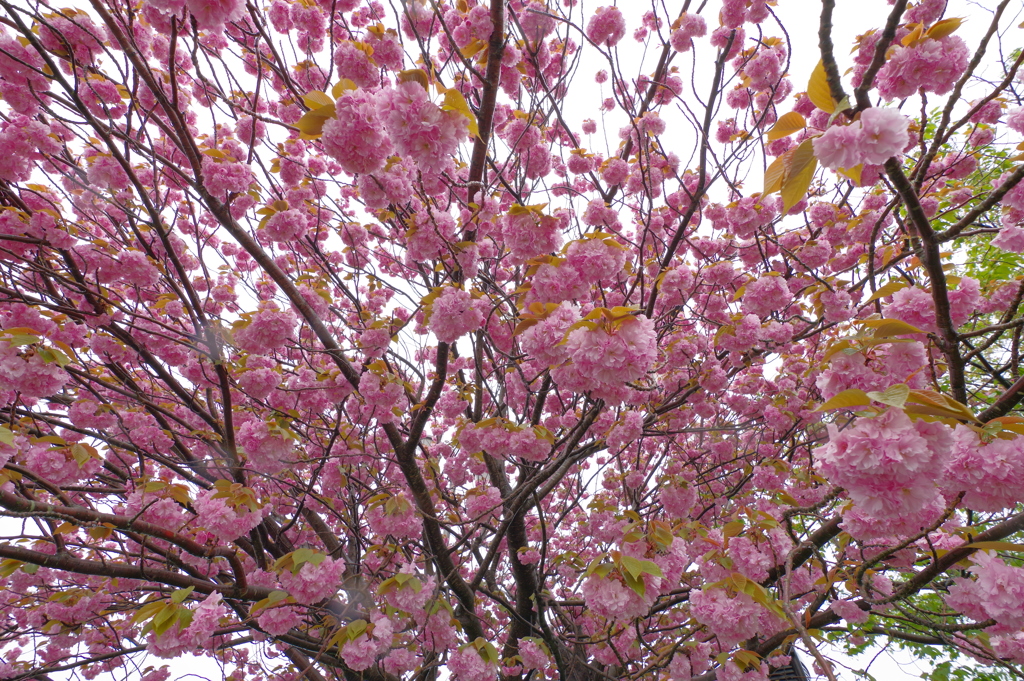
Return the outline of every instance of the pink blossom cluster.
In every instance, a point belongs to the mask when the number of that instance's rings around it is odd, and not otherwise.
[[[38,476],[53,484],[61,486],[72,484],[91,477],[97,473],[102,463],[98,458],[89,457],[80,464],[68,447],[51,446],[45,443],[22,443],[15,441],[20,445],[19,460],[24,466]]]
[[[692,44],[693,38],[703,37],[707,31],[707,26],[704,18],[697,14],[693,14],[684,12],[679,18],[678,23],[678,27],[671,34],[670,39],[670,43],[673,49],[680,52],[684,52],[689,50]]]
[[[396,416],[394,412],[403,396],[403,388],[401,384],[394,381],[387,381],[374,372],[368,371],[361,375],[358,392],[363,401],[359,409],[359,415],[363,420],[376,419],[378,423],[392,423]]]
[[[392,153],[393,145],[384,126],[384,114],[378,102],[378,96],[368,90],[361,89],[344,93],[336,102],[336,117],[329,119],[323,126],[321,141],[326,152],[341,164],[343,169],[352,174],[374,173],[383,168],[386,159]]]
[[[707,626],[716,637],[723,648],[728,648],[759,633],[762,628],[760,619],[766,615],[765,609],[745,593],[729,594],[725,589],[717,589],[696,590],[691,592],[689,601],[691,614],[696,621]]]
[[[467,121],[458,111],[444,111],[430,100],[426,90],[415,82],[400,82],[393,88],[382,90],[378,97],[384,123],[398,153],[413,160],[422,172],[436,174],[445,171],[452,163],[452,156],[458,143],[468,135]]]
[[[816,463],[822,474],[832,483],[845,488],[854,502],[861,535],[871,530],[873,520],[886,526],[890,534],[911,533],[929,522],[943,506],[935,471],[941,471],[952,449],[953,439],[951,430],[941,423],[911,420],[902,410],[888,409],[877,416],[860,419],[852,426],[841,431],[833,424],[829,425],[829,443],[815,450]]]
[[[887,100],[908,98],[920,91],[942,95],[949,92],[968,66],[971,51],[960,37],[951,35],[938,39],[926,39],[908,46],[898,45],[878,73],[875,81],[879,94]]]
[[[637,591],[626,585],[618,572],[614,570],[603,577],[596,571],[584,579],[582,587],[582,594],[588,609],[597,615],[613,621],[625,621],[646,616],[656,598],[661,579],[645,573],[640,578],[646,583],[645,595],[641,596]]]
[[[201,29],[210,29],[215,30],[223,28],[227,23],[241,20],[245,14],[245,0],[185,0],[185,4]]]
[[[570,331],[565,342],[570,364],[557,368],[557,378],[568,386],[585,391],[592,391],[596,397],[613,401],[621,400],[623,384],[641,379],[656,361],[658,353],[653,320],[641,315],[632,317],[619,323],[613,328],[580,328]]]
[[[452,653],[448,661],[448,668],[452,673],[457,681],[490,681],[496,677],[498,671],[495,665],[484,660],[479,651],[470,643]]]
[[[227,498],[213,498],[219,490],[212,489],[201,492],[192,504],[197,514],[197,521],[200,526],[213,534],[222,541],[231,542],[240,537],[246,535],[260,523],[266,514],[267,507],[255,511],[244,505],[237,507],[232,506]]]
[[[486,452],[491,456],[502,458],[520,457],[529,461],[541,461],[546,459],[551,449],[551,444],[537,433],[534,428],[496,425],[481,427],[470,423],[459,432],[459,443],[461,448],[468,453]]]
[[[931,293],[918,287],[909,287],[893,293],[891,300],[883,309],[886,317],[902,320],[928,333],[936,333],[938,329],[933,297]],[[954,327],[963,326],[983,303],[978,280],[971,277],[964,277],[948,295],[950,319]]]
[[[587,37],[598,46],[614,47],[624,36],[626,31],[625,19],[617,7],[613,6],[599,7],[588,22],[586,29]]]
[[[399,539],[408,538],[418,538],[422,532],[422,521],[414,505],[404,492],[389,499],[387,503],[379,503],[367,509],[365,516],[371,531],[380,536],[389,535]]]
[[[57,393],[69,380],[68,374],[55,361],[47,361],[36,351],[30,347],[15,347],[0,337],[0,391],[12,390],[20,393],[27,398],[43,398]]]
[[[478,329],[483,325],[487,302],[484,298],[474,299],[471,293],[460,288],[450,286],[445,288],[440,296],[433,301],[429,321],[429,328],[441,343],[453,343],[466,334]]]
[[[1013,507],[1024,500],[1024,436],[1011,439],[994,438],[987,442],[982,441],[977,431],[965,425],[959,425],[954,429],[952,452],[946,466],[945,488],[952,494],[964,492],[964,505],[978,511],[998,511]]]
[[[183,630],[176,624],[162,634],[150,633],[147,645],[148,650],[156,656],[167,659],[178,657],[183,653],[207,646],[221,619],[228,614],[228,609],[222,602],[222,598],[220,592],[212,592],[193,611],[191,623]]]
[[[227,200],[230,194],[241,194],[247,192],[254,179],[252,171],[248,164],[223,160],[219,161],[210,156],[204,156],[202,163],[202,177],[204,185],[211,195],[222,202]]]
[[[279,573],[278,578],[281,586],[297,603],[308,605],[317,603],[336,594],[340,586],[344,567],[344,561],[326,557],[318,564],[311,561],[303,562],[298,570],[284,569]]]
[[[463,13],[454,8],[445,13],[445,17],[453,38],[459,47],[465,47],[475,40],[487,41],[494,29],[490,18],[490,10],[488,4],[479,4],[471,7],[467,13]]]
[[[373,58],[366,51],[351,41],[342,41],[335,47],[334,62],[339,75],[352,81],[360,88],[371,88],[380,85],[380,69]]]
[[[520,343],[525,351],[536,361],[543,365],[556,366],[567,360],[568,352],[563,342],[570,326],[580,320],[579,307],[569,302],[561,302],[558,307],[538,322],[525,330],[520,337]]]
[[[917,341],[879,345],[870,353],[839,353],[830,358],[828,367],[818,375],[815,382],[823,398],[827,400],[844,390],[854,388],[866,391],[883,390],[892,385],[903,383],[917,389],[925,387],[925,377],[923,373],[928,360],[924,345]]]
[[[379,656],[387,652],[391,645],[394,632],[394,624],[387,616],[376,611],[371,617],[371,622],[364,632],[343,644],[341,648],[341,655],[347,666],[356,671],[362,671],[371,667]]]
[[[500,219],[502,234],[506,247],[510,250],[512,257],[520,261],[525,261],[531,258],[556,251],[562,244],[561,230],[568,221],[568,215],[564,221],[557,216],[545,215],[533,210],[521,210],[515,212],[511,212]]]
[[[262,304],[260,309],[252,315],[248,324],[232,333],[239,348],[251,353],[259,354],[280,348],[291,338],[296,324],[296,317],[292,312],[279,310],[275,303]]]
[[[272,475],[282,470],[288,460],[292,458],[294,451],[294,441],[278,431],[272,432],[269,425],[263,421],[253,419],[246,422],[237,429],[236,440],[238,445],[245,454],[249,464],[258,471]]]
[[[9,104],[15,112],[28,116],[34,116],[38,110],[40,101],[44,103],[49,101],[45,93],[49,90],[49,81],[42,72],[43,61],[37,52],[23,45],[14,38],[7,35],[5,31],[0,31],[0,93],[5,103]],[[2,148],[11,149],[5,143]]]
[[[767,316],[774,312],[783,312],[793,300],[793,296],[789,289],[785,277],[766,275],[746,284],[742,300],[742,305],[745,312],[761,317]]]
[[[21,115],[15,115],[8,121],[4,121],[0,127],[0,146],[5,152],[0,157],[0,180],[11,182],[25,182],[31,177],[34,163],[42,160],[45,155],[54,155],[59,153],[60,147],[58,140],[50,136],[51,128],[38,121],[33,120]]]
[[[881,164],[904,151],[910,140],[908,129],[909,119],[894,109],[872,107],[862,112],[859,120],[849,125],[834,125],[812,142],[816,158],[824,166],[833,170],[853,168],[862,164]]]
[[[1009,566],[992,551],[979,551],[972,556],[974,580],[961,577],[954,579],[954,585],[950,587],[946,602],[956,610],[977,621],[994,620],[999,624],[1017,630],[1024,628],[1024,609],[1020,608],[1024,600],[1024,568]]]
[[[291,605],[274,605],[260,611],[257,617],[257,621],[261,629],[272,636],[279,636],[285,634],[291,629],[301,624],[303,620],[302,608]]]
[[[263,228],[263,234],[272,241],[279,242],[289,242],[303,237],[310,227],[311,217],[308,212],[301,209],[290,209],[273,214]]]

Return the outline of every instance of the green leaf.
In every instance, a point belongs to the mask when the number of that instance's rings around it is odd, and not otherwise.
[[[891,406],[899,408],[903,408],[910,394],[910,388],[905,384],[898,384],[887,388],[884,392],[872,391],[865,393],[873,400]]]
[[[183,603],[194,590],[195,586],[189,586],[189,587],[176,590],[171,594],[171,602],[178,604]]]

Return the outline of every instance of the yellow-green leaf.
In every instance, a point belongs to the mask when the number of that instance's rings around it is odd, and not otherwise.
[[[961,26],[964,20],[963,18],[952,17],[941,20],[931,27],[927,33],[927,37],[938,40],[952,34]]]
[[[796,112],[792,111],[781,116],[773,127],[768,131],[767,135],[768,141],[773,141],[785,137],[798,131],[806,127],[806,122],[803,116]]]
[[[765,172],[764,182],[763,195],[767,195],[780,190],[785,176],[786,166],[786,156],[785,154],[775,159]]]
[[[340,98],[345,91],[350,90],[354,90],[358,87],[351,79],[343,78],[332,87],[331,94],[336,99]]]
[[[462,93],[458,90],[454,88],[450,88],[444,92],[444,99],[441,108],[447,111],[455,111],[461,114],[466,118],[470,133],[475,136],[479,136],[479,130],[476,118]]]
[[[888,388],[884,391],[871,391],[866,393],[872,400],[894,407],[901,408],[905,405],[910,392],[909,387],[905,384],[898,384]]]
[[[863,170],[863,164],[859,164],[851,168],[841,168],[837,169],[837,172],[851,180],[856,185],[861,185],[861,178]]]
[[[780,192],[784,202],[783,215],[787,214],[791,208],[804,198],[813,179],[817,166],[817,160],[812,157],[811,161],[794,174],[788,174],[782,184]]]
[[[429,82],[427,74],[423,69],[409,69],[398,72],[398,80],[401,82],[416,82],[429,91]]]
[[[836,108],[836,104],[831,94],[823,61],[819,60],[818,64],[813,71],[808,84],[807,94],[812,103],[818,108],[830,114],[834,112]]]
[[[869,303],[882,298],[890,296],[899,291],[910,286],[905,282],[896,280],[889,282],[878,289],[875,292],[865,303]]]
[[[1024,551],[1024,544],[1019,544],[1003,541],[982,541],[968,544],[963,548],[970,548],[982,550]]]
[[[328,95],[321,91],[312,91],[302,96],[303,100],[307,107],[311,110],[329,106],[333,107],[335,104],[334,100]]]
[[[834,409],[850,408],[854,407],[867,406],[871,405],[871,398],[863,391],[859,389],[849,389],[841,392],[834,396],[819,407],[814,411],[826,411]]]
[[[333,103],[330,105],[320,107],[306,112],[295,125],[300,132],[303,139],[317,139],[322,133],[323,127],[327,120],[334,117],[337,114]]]

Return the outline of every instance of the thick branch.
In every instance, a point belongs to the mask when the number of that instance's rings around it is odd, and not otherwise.
[[[940,241],[933,229],[916,193],[897,160],[891,157],[885,164],[886,173],[903,202],[911,222],[917,232],[922,244],[921,258],[931,282],[932,295],[940,338],[940,346],[948,362],[950,385],[954,398],[960,402],[966,404],[967,394],[964,372],[964,364],[959,348],[959,339],[952,321],[946,277],[943,271],[939,247]]]

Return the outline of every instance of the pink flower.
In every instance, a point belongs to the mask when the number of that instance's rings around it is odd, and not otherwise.
[[[192,504],[198,515],[198,522],[200,526],[212,533],[224,542],[231,542],[240,537],[247,534],[261,522],[264,516],[263,508],[255,511],[246,506],[234,507],[228,504],[228,499],[223,497],[213,498],[218,492],[215,488],[201,492]]]
[[[273,214],[263,227],[263,233],[271,240],[277,242],[289,242],[300,238],[305,235],[309,227],[310,216],[307,211],[299,209],[290,209]]]
[[[541,321],[526,329],[520,336],[520,342],[524,350],[537,361],[547,366],[556,366],[564,362],[568,357],[568,349],[562,342],[569,327],[580,320],[579,307],[567,302],[562,302],[557,308]]]
[[[1017,107],[1006,112],[1005,124],[1011,129],[1020,134],[1024,134],[1024,107]]]
[[[373,95],[365,90],[345,92],[336,102],[336,117],[329,120],[324,124],[321,140],[325,151],[341,164],[342,168],[351,174],[374,173],[383,168],[385,160],[392,152],[393,147],[384,125],[382,108]]]
[[[450,286],[445,288],[440,297],[433,301],[429,322],[429,327],[441,343],[452,343],[464,335],[480,328],[484,321],[484,315],[481,308],[487,303],[484,299],[474,300],[470,293],[462,289]]]
[[[566,344],[569,356],[572,361],[574,373],[591,389],[599,389],[602,383],[614,386],[638,379],[645,375],[657,357],[657,347],[654,332],[654,321],[644,316],[636,316],[625,320],[614,330],[579,328],[569,334]]]
[[[602,179],[609,185],[616,185],[621,184],[628,178],[629,170],[629,166],[627,162],[618,158],[613,158],[608,161],[601,172]]]
[[[401,493],[371,507],[366,512],[366,519],[371,531],[380,536],[390,535],[398,539],[415,538],[420,537],[422,530],[422,523],[414,505],[405,494]]]
[[[221,619],[227,615],[228,611],[219,592],[213,592],[205,598],[193,612],[192,621],[186,629],[182,630],[178,624],[159,635],[151,632],[147,645],[148,651],[162,658],[174,658],[187,651],[191,651],[203,647],[209,642]]]
[[[492,681],[498,676],[498,670],[495,665],[484,660],[479,651],[471,643],[461,647],[451,655],[448,661],[448,668],[457,681]]]
[[[254,179],[250,167],[244,164],[226,161],[220,162],[209,156],[204,156],[202,162],[203,184],[213,197],[225,202],[230,194],[246,193]]]
[[[186,0],[186,4],[190,12],[196,20],[198,26],[202,29],[219,29],[229,22],[239,21],[245,14],[245,0]]]
[[[121,280],[143,287],[152,286],[160,280],[160,272],[143,252],[129,250],[122,253],[119,259],[119,276]]]
[[[745,593],[739,593],[732,597],[723,589],[691,591],[689,602],[691,614],[696,621],[707,626],[712,633],[716,635],[722,648],[728,648],[757,634],[760,630],[760,619],[765,610]]]
[[[304,562],[298,570],[284,569],[278,576],[281,587],[300,604],[313,604],[335,595],[340,587],[342,574],[344,567],[344,561],[336,561],[329,557],[324,557],[320,563],[315,565],[313,561]]]
[[[946,601],[950,606],[977,621],[983,621],[990,618],[1001,624],[1016,630],[1024,628],[1024,611],[1020,607],[1024,600],[1024,568],[1007,566],[993,551],[979,551],[972,556],[972,562],[976,565],[970,569],[977,576],[974,581],[963,578],[956,578],[954,586],[950,587]]]
[[[286,461],[293,456],[294,448],[293,440],[278,431],[272,433],[266,421],[250,420],[240,426],[237,431],[236,441],[246,455],[249,464],[256,471],[272,475],[282,470]]]
[[[603,577],[596,572],[586,578],[582,586],[582,594],[588,609],[597,615],[610,620],[623,621],[646,616],[649,612],[652,604],[657,595],[656,588],[646,588],[644,597],[640,596],[635,590],[625,585],[617,573],[613,572]],[[659,578],[644,573],[641,579],[661,582]],[[652,583],[649,587],[656,586]]]
[[[742,300],[743,310],[759,317],[764,317],[776,311],[783,312],[792,301],[793,297],[784,278],[779,276],[765,276],[746,284]]]
[[[626,30],[625,20],[617,7],[599,7],[596,13],[592,15],[588,23],[586,32],[591,41],[600,46],[614,47],[625,34]]]
[[[996,236],[991,241],[992,245],[1003,250],[1014,253],[1024,253],[1024,229],[1015,225],[1004,225]]]
[[[334,60],[339,76],[352,80],[358,86],[362,88],[369,88],[380,85],[380,69],[376,64],[372,57],[368,56],[366,52],[358,47],[351,41],[346,40],[340,42],[335,48]]]
[[[697,14],[683,13],[679,20],[679,27],[673,31],[670,37],[670,44],[676,51],[683,52],[687,51],[691,48],[693,38],[701,37],[706,34],[707,28],[704,18]]]
[[[963,40],[957,36],[947,36],[939,40],[927,39],[910,46],[898,46],[879,72],[875,81],[880,95],[887,100],[906,98],[916,94],[919,89],[941,95],[948,93],[967,68],[970,52]]]
[[[252,315],[250,323],[234,332],[234,338],[238,346],[245,351],[257,354],[282,347],[292,335],[296,324],[295,316],[289,311],[279,311],[275,304],[271,303],[263,306],[261,310]]]
[[[518,206],[500,219],[503,237],[514,258],[521,261],[525,261],[531,258],[556,251],[562,244],[561,230],[562,222],[556,217],[545,215],[538,211]]]
[[[291,629],[301,624],[303,620],[302,609],[291,605],[279,605],[266,608],[258,614],[257,619],[260,628],[272,636],[279,636],[285,634]]]
[[[833,125],[822,135],[814,139],[812,143],[816,157],[822,165],[831,169],[850,168],[863,164],[881,164],[893,156],[899,155],[909,142],[908,119],[896,110],[874,107],[864,111],[858,121],[846,126]]]
[[[1018,182],[1002,197],[1001,202],[1004,205],[1019,211],[1024,211],[1024,182]],[[999,187],[1006,183],[1012,174],[1008,172],[1000,176],[994,186]]]
[[[859,147],[862,157],[862,163],[875,164],[882,164],[890,158],[899,155],[909,143],[909,135],[908,131],[909,119],[894,109],[873,107],[863,111],[859,122],[862,130]]]
[[[942,481],[932,473],[942,468],[952,449],[953,439],[951,430],[943,424],[911,420],[902,410],[889,409],[874,418],[861,418],[852,426],[840,432],[833,423],[829,425],[829,443],[814,450],[818,469],[832,483],[846,488],[858,514],[852,519],[863,531],[847,529],[857,537],[869,531],[871,520],[889,523],[887,534],[907,533],[917,530],[941,508],[937,485]]]
[[[16,112],[28,116],[34,116],[39,107],[39,99],[45,104],[48,100],[45,94],[49,89],[50,81],[42,72],[43,60],[36,51],[25,46],[5,33],[0,33],[0,93],[5,103],[9,104]],[[3,145],[3,149],[10,150],[9,146]]]
[[[840,599],[831,604],[831,610],[848,622],[852,624],[860,624],[867,621],[869,617],[869,612],[861,609],[855,602],[845,599]]]
[[[965,492],[964,504],[972,509],[985,512],[1002,510],[1013,506],[1024,499],[1024,438],[1018,437],[1008,440],[997,438],[983,445],[977,432],[960,424],[953,432],[953,450],[946,467],[947,478],[944,487],[949,493]]]
[[[388,132],[399,154],[412,160],[422,171],[435,174],[445,171],[452,163],[452,158],[459,142],[468,135],[467,121],[458,111],[443,111],[429,99],[426,90],[416,82],[400,82],[395,87],[381,91],[379,98],[381,113]]]

